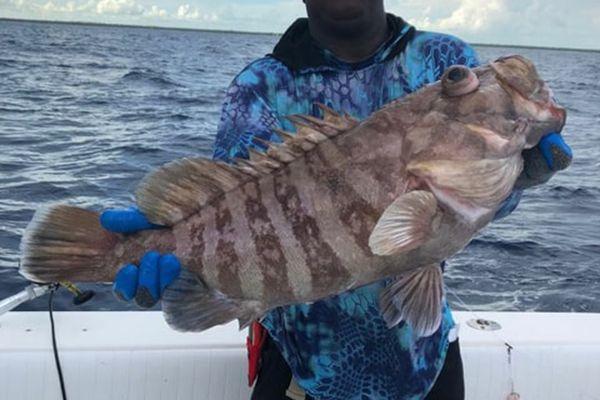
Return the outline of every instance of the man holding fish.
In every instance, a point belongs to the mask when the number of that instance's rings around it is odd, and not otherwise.
[[[476,54],[470,46],[452,36],[416,30],[406,22],[384,11],[383,0],[304,0],[309,18],[296,21],[281,38],[272,54],[250,63],[234,80],[226,95],[213,158],[230,163],[257,157],[255,150],[272,156],[261,165],[251,164],[247,173],[270,173],[284,163],[284,154],[276,146],[282,139],[306,132],[305,151],[350,129],[362,129],[363,137],[356,136],[354,144],[367,140],[394,148],[379,134],[391,124],[411,126],[400,153],[408,158],[405,167],[414,177],[404,183],[403,190],[385,185],[393,172],[382,160],[379,168],[355,168],[350,176],[344,173],[316,174],[332,194],[325,200],[348,211],[330,224],[367,238],[355,246],[347,240],[337,243],[347,252],[328,246],[337,238],[322,231],[323,245],[311,247],[315,233],[325,222],[301,220],[306,231],[276,227],[269,233],[264,224],[254,232],[252,223],[273,216],[272,209],[263,209],[250,201],[261,193],[243,190],[251,215],[246,231],[261,237],[262,247],[283,230],[297,238],[284,252],[277,244],[255,255],[271,266],[257,280],[256,285],[297,294],[298,305],[278,297],[272,304],[287,304],[270,309],[264,316],[251,313],[237,316],[244,325],[260,316],[260,326],[253,326],[255,338],[265,335],[258,379],[252,398],[277,400],[299,395],[288,390],[291,376],[306,393],[306,399],[464,399],[464,387],[460,355],[451,312],[442,292],[440,262],[431,262],[427,268],[366,284],[354,275],[349,257],[359,257],[364,247],[382,257],[408,251],[412,259],[428,259],[419,252],[434,248],[436,231],[464,235],[447,254],[460,250],[475,231],[493,219],[504,217],[515,209],[523,189],[545,182],[557,171],[568,167],[572,154],[558,133],[564,123],[564,111],[552,101],[549,91],[532,77],[533,66],[518,57],[497,61],[491,69],[479,69]],[[190,266],[173,255],[152,251],[143,255],[139,267],[130,263],[116,274],[115,294],[145,307],[153,306],[174,281]],[[106,211],[101,217],[102,225],[113,232],[130,233],[164,224],[161,219],[135,209]],[[411,121],[423,105],[415,100],[410,107],[394,102],[364,124],[359,123],[388,104],[441,79],[441,88],[430,88],[450,101],[439,106],[439,113],[428,113],[429,123]],[[217,316],[195,318],[169,305],[169,315],[177,328],[199,330],[220,321]],[[491,77],[496,75],[507,94],[506,104],[486,102],[487,96],[469,103],[464,98],[485,90]],[[285,267],[294,254],[315,267],[327,258],[340,265],[328,277],[310,269]],[[389,192],[395,192],[391,205],[366,228],[361,222],[377,202],[389,202]],[[312,290],[324,293],[347,273],[347,290],[330,297],[300,294]],[[281,189],[282,204],[305,206],[302,193]],[[529,113],[503,118],[510,96],[510,105],[522,103]],[[428,161],[452,147],[457,158],[451,163]],[[475,190],[458,185],[462,178],[492,182]],[[481,112],[485,106],[498,112],[484,122],[467,118]],[[364,182],[370,193],[354,193],[348,179]],[[298,216],[284,205],[278,212],[281,220]],[[456,214],[476,228],[461,233]],[[331,151],[313,163],[334,163],[343,158],[331,159]],[[326,123],[310,117],[287,120],[286,115],[324,116]],[[227,224],[232,215],[219,214],[213,224]],[[497,135],[494,128],[516,132],[514,137]],[[336,149],[343,153],[348,142],[338,138]],[[361,198],[345,209],[343,197]],[[251,346],[251,362],[256,363],[259,348]],[[298,274],[304,274],[310,288],[301,287]],[[444,117],[444,113],[460,115],[460,122]],[[214,248],[230,252],[219,240]],[[192,290],[179,284],[172,292]],[[315,186],[315,198],[325,189]],[[293,172],[303,184],[305,175]],[[248,282],[238,282],[241,293]],[[426,107],[437,110],[435,100]],[[398,229],[397,220],[409,225]],[[463,151],[472,157],[465,163]],[[445,133],[430,133],[442,127]],[[226,315],[228,308],[216,308]],[[485,148],[479,152],[468,146]],[[478,197],[485,191],[486,201]]]

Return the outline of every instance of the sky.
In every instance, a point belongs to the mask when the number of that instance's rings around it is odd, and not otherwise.
[[[439,31],[454,34],[470,42],[479,43],[596,49],[600,49],[600,0],[385,0],[387,11],[399,15],[420,29]],[[0,0],[0,17],[45,20],[75,21],[154,26],[282,33],[294,19],[305,15],[303,0]]]

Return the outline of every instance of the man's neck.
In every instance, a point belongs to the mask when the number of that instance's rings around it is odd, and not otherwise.
[[[316,24],[311,24],[309,19],[309,27],[311,35],[322,47],[331,51],[336,57],[345,62],[354,63],[362,61],[366,59],[374,53],[389,36],[389,30],[385,13],[383,13],[378,21],[375,21],[365,29],[352,35],[347,35],[333,34],[322,29]]]

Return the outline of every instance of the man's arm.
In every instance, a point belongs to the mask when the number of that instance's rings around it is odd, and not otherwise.
[[[274,128],[281,128],[281,116],[272,106],[272,101],[267,93],[274,92],[273,87],[275,82],[266,82],[267,78],[263,73],[255,70],[257,61],[245,69],[236,77],[227,90],[215,141],[214,146],[213,158],[228,162],[237,157],[248,158],[248,147],[253,146],[264,150],[264,146],[254,139],[257,138],[268,141],[280,141],[278,137],[274,132]],[[268,62],[263,59],[260,63]]]

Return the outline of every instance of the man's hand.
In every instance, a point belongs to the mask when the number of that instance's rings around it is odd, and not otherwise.
[[[155,251],[149,251],[142,258],[139,265],[127,264],[118,271],[113,286],[114,295],[124,301],[134,300],[137,305],[143,308],[149,308],[155,305],[160,299],[166,287],[179,275],[181,268],[180,261],[172,254],[161,255]],[[144,215],[135,206],[127,209],[111,209],[102,213],[100,217],[101,226],[110,231],[120,233],[133,233],[145,229],[159,228],[159,226],[150,223]]]
[[[559,133],[552,133],[543,137],[540,142],[536,147],[523,151],[524,166],[522,171],[515,184],[514,190],[511,194],[500,206],[493,219],[498,220],[507,216],[515,210],[519,203],[524,189],[545,183],[558,171],[566,169],[570,164],[572,160],[572,150],[564,141],[562,137]]]
[[[523,151],[524,164],[524,168],[515,185],[515,189],[520,190],[545,183],[557,172],[565,169],[570,165],[573,156],[571,148],[565,142],[559,133],[551,133],[542,138],[540,142],[536,147]]]

